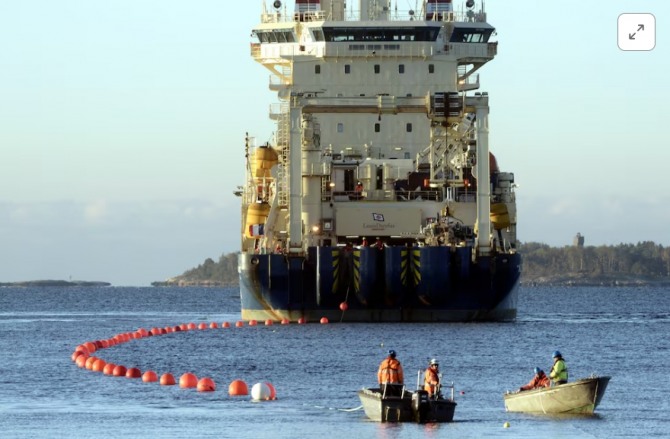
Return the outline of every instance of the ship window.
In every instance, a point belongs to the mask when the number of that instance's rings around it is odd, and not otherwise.
[[[314,29],[313,33],[315,42],[316,41],[324,41],[324,35],[322,30],[320,29]]]
[[[399,74],[404,74],[405,72],[405,68],[404,64],[400,64],[398,68]]]
[[[337,132],[339,133],[343,133],[344,131],[344,127],[343,123],[338,123],[337,126]]]
[[[428,67],[429,74],[433,74],[435,70],[435,68],[434,64],[429,64]]]
[[[374,129],[376,133],[379,133],[380,131],[380,123],[375,123]]]
[[[440,30],[440,26],[430,26],[428,27],[401,27],[397,28],[381,27],[367,27],[363,28],[355,27],[351,28],[345,27],[324,27],[323,30],[325,41],[332,42],[357,41],[436,41]]]
[[[320,74],[321,72],[321,66],[319,65],[315,65],[315,74]]]
[[[379,74],[380,72],[380,66],[379,64],[375,64],[374,66],[374,70],[375,74]]]
[[[493,31],[493,29],[465,28],[455,28],[451,36],[450,42],[480,43],[488,42],[489,38]]]
[[[407,133],[412,132],[412,125],[411,123],[407,123],[406,126],[406,131],[409,132]]]
[[[350,74],[351,70],[351,65],[346,64],[344,67],[344,73],[346,74]]]

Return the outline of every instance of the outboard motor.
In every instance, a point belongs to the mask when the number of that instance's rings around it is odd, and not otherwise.
[[[412,394],[412,404],[411,402],[412,411],[415,421],[419,423],[427,421],[430,413],[430,404],[428,392],[424,390],[418,390]]]

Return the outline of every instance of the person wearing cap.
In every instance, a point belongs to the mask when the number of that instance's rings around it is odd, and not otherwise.
[[[396,352],[393,350],[389,350],[388,355],[381,363],[378,370],[378,380],[379,384],[403,384],[404,380],[402,365],[396,358]]]
[[[564,384],[568,382],[568,369],[560,351],[554,351],[552,355],[554,363],[551,369],[549,377],[551,378],[553,385],[557,385]]]
[[[534,372],[535,374],[532,380],[527,384],[519,388],[519,391],[533,390],[533,389],[550,387],[550,381],[543,370],[538,367],[535,367]]]
[[[440,379],[439,374],[439,365],[438,360],[434,358],[430,360],[429,365],[424,374],[424,389],[429,395],[430,398],[438,394],[439,390]]]

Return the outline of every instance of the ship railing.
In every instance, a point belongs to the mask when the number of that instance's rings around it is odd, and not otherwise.
[[[353,191],[331,191],[330,188],[323,188],[321,199],[323,201],[348,202],[365,201],[439,201],[443,200],[443,195],[441,190],[419,190],[415,191],[393,190],[375,190]]]
[[[410,10],[398,10],[387,15],[389,21],[426,21],[449,22],[486,22],[487,17],[485,12],[463,11],[448,11],[436,13],[420,14],[417,12],[410,13]],[[332,16],[327,11],[316,11],[294,12],[285,10],[283,11],[274,11],[261,14],[261,23],[305,22],[314,21],[322,21],[331,20]],[[352,8],[348,8],[342,20],[347,21],[359,21],[361,16],[360,10]],[[379,18],[370,18],[378,22]]]

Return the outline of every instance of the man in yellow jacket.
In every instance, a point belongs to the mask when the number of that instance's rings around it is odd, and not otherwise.
[[[404,382],[403,370],[400,362],[396,358],[396,352],[393,350],[389,350],[388,355],[381,363],[378,370],[378,380],[379,384],[403,384]]]
[[[554,351],[552,356],[554,362],[550,373],[550,377],[552,381],[552,385],[557,385],[564,384],[568,382],[568,369],[562,356],[559,351]]]

